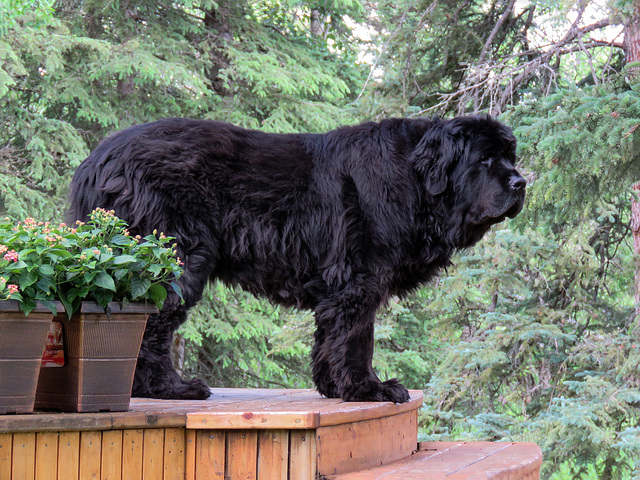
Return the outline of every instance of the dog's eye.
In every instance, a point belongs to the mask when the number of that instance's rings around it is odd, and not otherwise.
[[[480,159],[480,161],[483,165],[490,166],[491,166],[493,159],[490,155],[483,155]]]

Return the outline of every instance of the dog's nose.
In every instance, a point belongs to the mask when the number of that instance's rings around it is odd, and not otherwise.
[[[527,183],[525,179],[518,175],[515,175],[511,177],[509,181],[509,185],[512,190],[520,191],[525,189]]]

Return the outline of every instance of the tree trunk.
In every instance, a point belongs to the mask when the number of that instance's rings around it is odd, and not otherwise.
[[[632,200],[631,213],[631,224],[635,262],[635,270],[634,283],[635,289],[636,321],[640,323],[640,200],[635,198]],[[635,62],[640,62],[640,7],[637,7],[633,15],[625,25],[624,34],[624,40],[625,60],[627,64]],[[628,75],[636,77],[640,76],[640,68],[635,67],[628,72]],[[634,192],[640,194],[640,182],[633,185]]]
[[[175,332],[171,348],[171,357],[173,365],[179,375],[183,374],[184,365],[185,357],[185,340],[183,336]]]
[[[320,13],[318,9],[312,9],[310,17],[310,30],[311,36],[316,37],[321,37],[323,34],[323,26]]]
[[[228,88],[222,72],[229,67],[230,63],[226,53],[227,44],[231,42],[233,38],[230,25],[228,20],[231,15],[231,2],[220,1],[216,9],[204,10],[204,23],[208,31],[207,39],[209,44],[210,51],[209,52],[210,64],[207,73],[213,89],[219,96],[230,96],[231,92]]]

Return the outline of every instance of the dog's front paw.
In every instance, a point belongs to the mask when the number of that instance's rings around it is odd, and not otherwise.
[[[387,402],[400,403],[406,403],[410,398],[408,390],[396,379],[392,379],[384,382],[373,380],[363,382],[345,387],[341,396],[344,401],[354,402],[365,401]]]
[[[381,383],[382,388],[381,391],[381,395],[386,399],[382,401],[388,401],[396,403],[405,403],[410,400],[410,396],[408,391],[398,380],[394,378]]]

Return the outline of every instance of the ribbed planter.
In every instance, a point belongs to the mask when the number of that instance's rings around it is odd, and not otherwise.
[[[41,365],[36,394],[35,408],[39,410],[55,410],[69,412],[129,411],[132,386],[136,363],[148,315],[158,311],[152,304],[132,303],[123,308],[116,302],[109,304],[110,314],[93,302],[84,302],[80,310],[69,319],[63,311],[53,319],[62,330],[64,360]]]
[[[17,301],[13,300],[0,301],[0,414],[11,413],[31,413],[34,409],[34,400],[41,361],[51,322],[54,316],[48,309],[40,304],[27,316],[19,309]]]

